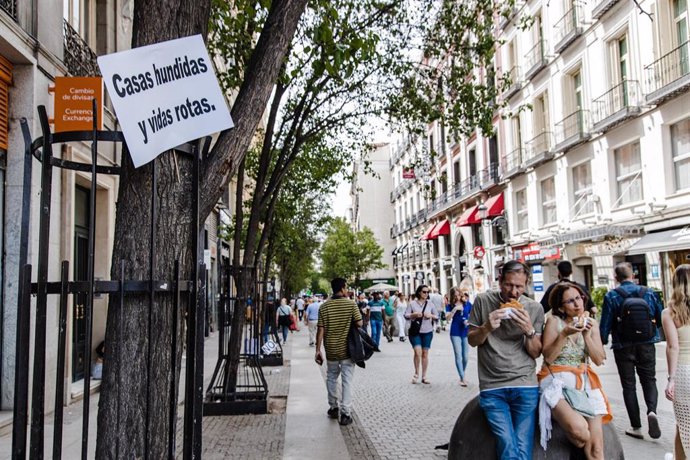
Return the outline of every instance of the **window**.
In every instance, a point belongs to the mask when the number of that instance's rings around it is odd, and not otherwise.
[[[461,162],[457,161],[453,163],[453,183],[458,185],[461,181],[460,172],[460,163]]]
[[[642,191],[641,163],[639,142],[635,142],[614,150],[614,159],[616,171],[617,197],[614,208],[616,204],[620,206],[642,200],[643,196]]]
[[[545,225],[556,222],[557,217],[556,208],[556,203],[555,180],[553,176],[541,182],[542,215],[542,224]]]
[[[688,15],[687,0],[673,0],[673,16],[675,40],[674,45],[677,47],[687,42],[690,37],[688,27]],[[687,74],[689,70],[690,64],[688,61],[688,48],[685,46],[679,50],[680,52],[678,58],[681,69],[680,70],[681,75]]]
[[[528,226],[528,211],[527,204],[526,189],[522,189],[517,191],[515,195],[516,223],[517,231],[519,232],[527,230]]]
[[[574,95],[573,103],[574,101],[573,111],[578,111],[583,109],[583,95],[582,78],[581,71],[579,70],[571,75],[573,87],[573,97]]]
[[[522,145],[522,141],[521,126],[519,115],[517,115],[512,117],[510,121],[511,123],[511,127],[512,141],[513,151],[520,149]]]
[[[545,92],[535,98],[533,110],[533,129],[535,137],[549,130],[549,122],[548,99],[548,94]]]
[[[574,167],[572,170],[573,194],[573,201],[574,205],[572,211],[572,218],[573,218],[594,212],[594,203],[587,198],[591,194],[592,188],[591,163],[589,161]]]
[[[690,188],[690,117],[684,120],[671,126],[671,135],[673,162],[675,181],[675,190],[681,190]]]

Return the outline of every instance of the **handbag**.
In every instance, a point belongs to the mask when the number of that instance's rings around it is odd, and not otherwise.
[[[427,306],[428,301],[425,301],[425,303],[422,312],[422,317],[416,319],[412,321],[411,322],[408,332],[408,336],[410,337],[414,337],[420,335],[420,332],[423,319],[424,312]]]
[[[583,380],[582,391],[574,388],[563,386],[562,390],[564,398],[571,407],[574,410],[585,417],[594,417],[596,414],[589,400],[589,396],[585,390],[586,387],[587,371],[583,372],[582,382]],[[549,372],[554,379],[556,378],[552,372],[548,363],[545,363]],[[588,366],[588,358],[586,358],[585,365]]]

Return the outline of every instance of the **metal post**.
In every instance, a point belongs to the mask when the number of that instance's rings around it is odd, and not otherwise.
[[[82,419],[82,437],[81,456],[82,460],[88,460],[88,444],[90,401],[91,356],[93,321],[94,277],[95,235],[96,193],[97,183],[97,151],[98,147],[97,132],[97,103],[95,97],[92,101],[93,122],[92,127],[91,160],[91,171],[90,206],[88,241],[87,275],[88,287],[85,309],[85,323],[84,366],[84,393]]]
[[[123,320],[124,316],[125,292],[125,260],[120,260],[120,282],[118,310],[118,327],[119,335],[117,338],[117,349],[118,355],[121,360],[124,356],[123,338],[124,324]],[[117,367],[118,394],[117,403],[117,432],[122,433],[123,431],[121,425],[121,415],[120,411],[123,398],[121,391],[123,387],[121,367],[123,366],[121,361]],[[116,458],[120,458],[119,451],[121,436],[118,436],[116,443]]]
[[[41,158],[41,189],[39,227],[39,240],[35,332],[31,416],[30,457],[34,459],[42,459],[44,454],[45,373],[47,305],[47,290],[50,220],[52,181],[52,167],[51,163],[52,153],[52,136],[46,112],[44,106],[38,106],[39,118],[43,134],[43,146]]]
[[[53,460],[59,460],[61,457],[62,441],[62,428],[63,418],[65,369],[66,339],[67,307],[68,299],[69,261],[63,261],[61,265],[60,304],[58,340],[58,361],[56,375],[56,383],[53,446]]]
[[[26,266],[28,254],[28,242],[31,193],[32,159],[32,139],[26,118],[22,118],[20,122],[25,145],[23,186],[22,193],[22,207],[19,258],[19,268],[17,314],[17,330],[15,354],[16,358],[15,367],[13,420],[13,458],[26,458],[26,441],[28,410],[28,385],[30,321],[30,300],[31,268]],[[24,298],[23,288],[28,290],[28,295]],[[29,276],[25,281],[25,273],[28,269]]]
[[[170,386],[169,417],[169,428],[168,439],[169,449],[168,456],[169,460],[175,460],[176,442],[177,397],[177,384],[176,375],[177,353],[178,317],[178,311],[180,304],[180,263],[177,259],[174,264],[174,281],[173,292],[172,315],[172,336],[170,354],[170,367],[171,371]]]
[[[200,228],[199,199],[200,195],[199,185],[200,175],[201,146],[202,140],[198,140],[198,147],[195,149],[193,173],[194,186],[193,193],[193,206],[196,229],[197,247],[197,260],[195,282],[199,285],[196,295],[196,317],[195,321],[196,331],[195,335],[196,343],[194,351],[194,369],[195,373],[194,380],[194,459],[201,459],[202,443],[203,392],[204,348],[205,315],[206,299],[206,268],[203,262],[203,247]]]

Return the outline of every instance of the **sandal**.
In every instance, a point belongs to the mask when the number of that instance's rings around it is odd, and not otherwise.
[[[430,384],[432,383],[425,378],[421,378],[423,379],[421,380],[423,384]]]
[[[416,374],[414,374],[412,379],[411,382],[412,384],[416,384],[418,379],[418,375]]]
[[[468,383],[465,381],[460,381],[460,386],[464,387],[468,387]]]

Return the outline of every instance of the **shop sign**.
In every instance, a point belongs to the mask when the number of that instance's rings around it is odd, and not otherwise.
[[[403,279],[405,282],[409,282],[410,278],[410,275],[409,274],[405,274],[403,275]]]
[[[513,249],[514,259],[524,262],[539,260],[543,260],[560,259],[561,255],[560,247],[546,247],[542,248],[538,243],[531,243],[524,247]]]
[[[536,292],[543,292],[544,290],[544,285],[543,281],[534,281],[533,285],[535,293]]]
[[[96,129],[101,131],[103,116],[103,81],[101,77],[55,77],[54,98],[54,132],[77,131],[93,130],[93,120],[92,99],[96,100],[97,119]]]
[[[425,280],[424,279],[424,272],[420,271],[416,271],[418,272],[415,272],[415,276],[416,280],[421,281]]]
[[[650,269],[650,274],[651,274],[650,278],[655,279],[659,279],[660,277],[660,268],[659,264],[651,264]]]
[[[410,167],[405,167],[403,168],[402,177],[404,179],[416,179],[416,177],[414,168]]]
[[[473,251],[474,255],[474,257],[478,259],[482,259],[485,255],[485,250],[483,246],[479,245],[480,246],[476,246]]]

